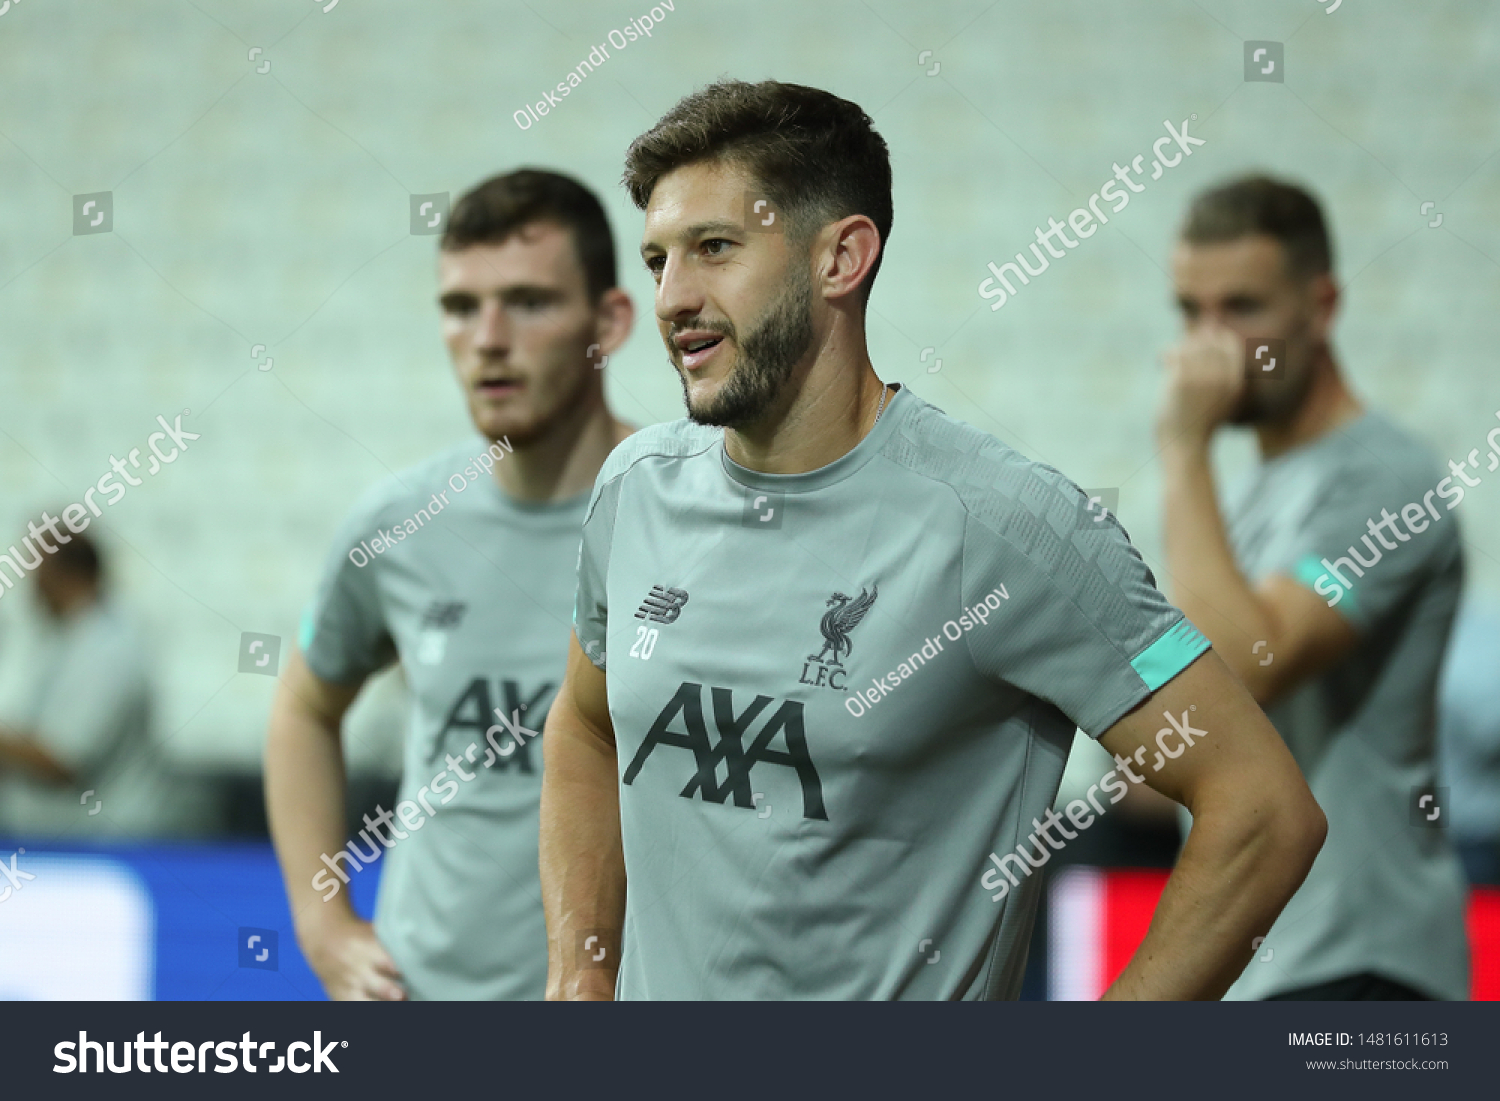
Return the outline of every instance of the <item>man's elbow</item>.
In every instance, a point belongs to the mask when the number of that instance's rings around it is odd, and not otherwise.
[[[1273,843],[1279,862],[1296,869],[1295,884],[1299,886],[1310,870],[1325,841],[1328,827],[1326,816],[1299,775],[1293,788],[1289,784],[1273,813]]]

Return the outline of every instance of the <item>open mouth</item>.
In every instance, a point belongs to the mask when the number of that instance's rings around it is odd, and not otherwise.
[[[718,335],[701,337],[679,342],[684,367],[689,370],[694,370],[700,367],[712,357],[715,351],[723,342],[724,338]]]

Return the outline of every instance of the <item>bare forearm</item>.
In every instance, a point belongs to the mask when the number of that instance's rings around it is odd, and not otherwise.
[[[1164,543],[1171,579],[1171,599],[1207,637],[1232,669],[1243,678],[1257,664],[1252,658],[1254,642],[1269,638],[1272,624],[1246,578],[1239,572],[1217,504],[1206,442],[1169,445],[1162,453],[1164,476]]]
[[[555,706],[546,726],[547,759],[541,796],[540,869],[548,935],[549,969],[547,998],[557,1000],[613,998],[625,904],[625,875],[620,834],[617,767],[614,748],[594,735],[565,707]]]
[[[0,769],[13,768],[22,770],[47,783],[61,786],[70,785],[74,781],[70,770],[34,741],[8,728],[0,730]]]
[[[331,870],[325,881],[340,885],[340,891],[324,902],[325,891],[314,887],[312,881],[320,871],[329,871],[320,856],[337,852],[344,847],[345,771],[337,724],[308,711],[284,684],[278,693],[270,724],[266,756],[266,799],[270,829],[285,880],[289,903],[300,938],[327,923],[353,917],[346,890]]]
[[[1197,819],[1143,941],[1131,962],[1103,997],[1109,1000],[1199,1000],[1220,998],[1254,955],[1254,938],[1263,936],[1304,879],[1321,844],[1326,825],[1315,805],[1271,806],[1269,800],[1263,806]]]

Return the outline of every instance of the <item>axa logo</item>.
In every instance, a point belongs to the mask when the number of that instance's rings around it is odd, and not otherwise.
[[[650,591],[635,615],[636,619],[643,619],[662,624],[670,624],[676,621],[689,598],[688,592],[682,589],[653,585]]]
[[[491,714],[495,712],[490,681],[484,677],[475,677],[469,682],[450,709],[428,755],[429,764],[435,763],[446,753],[462,753],[471,743],[483,746],[486,730],[492,725]],[[542,730],[550,703],[548,699],[556,686],[549,682],[543,684],[528,697],[524,697],[520,682],[512,680],[498,681],[504,703],[500,713],[523,716],[527,727],[537,731]],[[531,760],[529,743],[522,741],[516,753],[496,760],[492,768],[507,770],[513,762],[518,763],[520,772],[529,774],[536,771]]]
[[[846,674],[842,659],[852,652],[851,633],[872,607],[878,595],[878,584],[870,590],[862,588],[858,597],[851,597],[841,592],[834,592],[825,604],[828,609],[819,623],[824,642],[823,647],[817,654],[809,654],[799,678],[800,683],[818,687],[828,687],[834,690],[847,691],[844,681]]]
[[[801,786],[804,818],[827,820],[819,775],[807,749],[802,702],[782,701],[772,710],[774,698],[758,694],[737,715],[731,689],[710,686],[707,711],[702,684],[684,682],[658,715],[623,775],[622,783],[631,786],[653,753],[663,747],[691,752],[692,769],[679,796],[723,804],[732,796],[735,807],[753,811],[757,805],[750,775],[756,765],[776,765],[793,770]],[[669,754],[651,767],[666,770],[684,762],[681,754]],[[710,716],[718,741],[711,741],[707,723]],[[744,740],[758,721],[760,725],[747,747]],[[786,749],[771,747],[779,734]],[[725,765],[725,780],[718,782],[719,765]]]

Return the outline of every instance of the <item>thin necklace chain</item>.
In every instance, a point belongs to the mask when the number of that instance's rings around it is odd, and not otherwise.
[[[889,385],[883,385],[881,399],[877,409],[875,420],[872,424],[872,430],[874,424],[877,424],[889,395]]]

